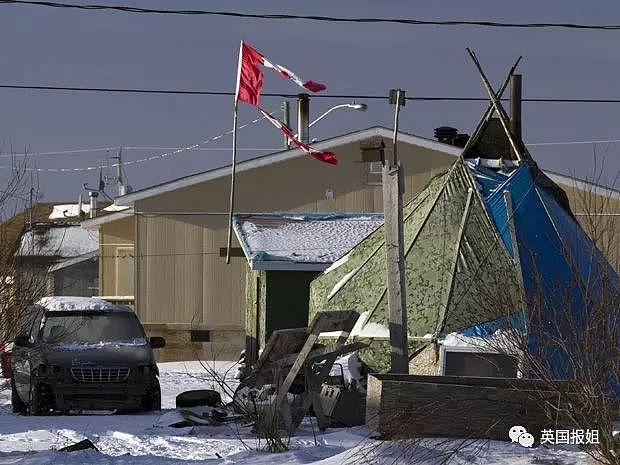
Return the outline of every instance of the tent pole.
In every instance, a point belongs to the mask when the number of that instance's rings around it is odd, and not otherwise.
[[[478,122],[475,128],[462,151],[462,156],[464,157],[466,153],[477,141],[480,135],[481,130],[483,126],[492,116],[494,109],[493,103],[491,101],[482,117]],[[500,88],[495,94],[498,99],[501,98],[511,79],[522,57],[520,55],[509,71],[508,75]]]
[[[512,149],[520,162],[523,158],[521,153],[522,153],[514,139],[514,137],[509,127],[508,118],[496,96],[474,52],[467,48],[469,54],[480,75],[486,90],[493,105],[498,114],[502,126],[509,140]]]
[[[440,320],[440,325],[436,330],[435,337],[444,329],[448,307],[454,290],[454,280],[457,269],[459,255],[471,209],[471,205],[474,193],[474,190],[471,186],[468,190],[468,194],[464,211],[462,216],[458,234],[458,239],[452,260],[450,265],[449,276],[449,283],[444,293],[441,309],[443,313]]]
[[[389,96],[390,103],[395,105],[393,144],[393,156],[391,160],[384,158],[382,177],[384,212],[384,219],[386,251],[387,292],[388,298],[390,344],[391,350],[391,372],[407,374],[409,365],[408,352],[408,342],[404,252],[403,198],[404,184],[402,164],[398,160],[397,149],[400,106],[405,106],[405,91],[398,89],[391,89]]]

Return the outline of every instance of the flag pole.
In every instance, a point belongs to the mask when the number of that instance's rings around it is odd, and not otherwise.
[[[233,109],[232,149],[231,175],[229,211],[227,239],[226,258],[226,264],[230,263],[233,217],[234,211],[235,189],[236,160],[237,154],[237,131],[238,109],[238,95],[240,78],[243,42],[241,40],[239,52],[238,67]]]

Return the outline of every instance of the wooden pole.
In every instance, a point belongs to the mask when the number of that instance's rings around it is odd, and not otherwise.
[[[481,130],[485,123],[492,117],[494,110],[494,106],[491,101],[488,106],[486,111],[478,122],[471,136],[462,151],[464,157],[468,149],[476,143],[480,135]],[[509,71],[508,75],[500,88],[495,95],[500,100],[512,76],[522,58],[520,55]]]
[[[405,92],[400,89],[390,90],[390,103],[395,104],[393,143],[393,158],[384,160],[382,175],[386,253],[387,289],[389,316],[389,323],[391,354],[391,372],[407,374],[409,362],[408,357],[408,343],[404,248],[403,201],[404,181],[402,165],[398,159],[398,129],[400,106],[405,104]]]
[[[518,160],[522,160],[521,151],[517,145],[509,126],[508,116],[506,114],[490,84],[474,52],[467,48],[467,50],[479,73],[491,101],[499,117],[500,122],[509,140],[509,142],[513,151],[517,156]]]

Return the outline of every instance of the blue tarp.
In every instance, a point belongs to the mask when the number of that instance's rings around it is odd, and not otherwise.
[[[570,344],[579,343],[580,330],[605,288],[618,290],[618,276],[575,219],[560,203],[549,188],[538,184],[534,178],[535,167],[523,164],[518,168],[509,172],[493,171],[486,168],[470,165],[471,171],[478,184],[489,213],[510,255],[513,256],[513,247],[504,194],[505,190],[510,193],[513,212],[513,219],[526,294],[530,305],[537,305],[542,310],[536,314],[543,317],[535,321],[529,321],[527,325],[544,325],[548,327],[529,332],[531,345],[536,348],[540,342],[535,339],[546,333],[549,337],[560,336]],[[559,378],[570,377],[570,369],[566,354],[558,348],[547,351],[547,358],[555,375]],[[487,334],[493,330],[493,325],[485,324],[462,331],[465,335]],[[516,320],[522,325],[526,323],[524,317]]]

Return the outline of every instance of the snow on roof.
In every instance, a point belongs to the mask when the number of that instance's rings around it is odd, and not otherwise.
[[[113,212],[123,211],[128,209],[131,207],[125,206],[121,206],[113,204],[111,204],[103,209],[104,211]]]
[[[49,216],[49,220],[60,219],[75,217],[79,217],[79,204],[75,203],[76,204],[64,204],[54,205],[52,211]],[[82,204],[82,210],[85,214],[90,212],[90,204]]]
[[[234,216],[234,226],[236,234],[252,269],[275,270],[312,270],[321,271],[344,255],[383,223],[383,214],[343,214],[339,213],[321,214],[287,213],[272,213],[270,214],[239,214]]]
[[[54,296],[50,297],[43,297],[36,303],[50,311],[64,311],[87,310],[97,310],[116,311],[131,312],[132,310],[127,307],[116,305],[105,300],[97,298],[66,296]]]
[[[77,225],[36,225],[30,230],[23,234],[20,240],[20,245],[16,255],[19,256],[52,256],[66,258],[74,257],[94,251],[98,249],[98,235]]]

